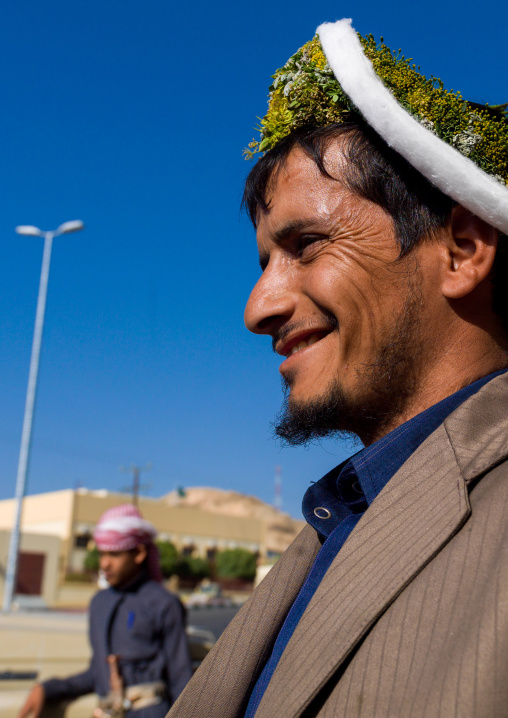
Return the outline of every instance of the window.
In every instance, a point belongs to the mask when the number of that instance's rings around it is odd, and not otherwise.
[[[80,535],[76,535],[74,541],[74,546],[77,548],[82,548],[86,549],[90,540],[91,536],[88,534],[84,534]]]

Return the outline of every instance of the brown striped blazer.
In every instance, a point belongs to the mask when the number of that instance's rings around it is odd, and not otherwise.
[[[508,374],[492,380],[450,415],[397,472],[366,512],[329,568],[289,642],[257,711],[256,718],[332,717],[399,718],[495,718],[508,715],[508,427]],[[320,547],[314,530],[307,526],[284,554],[226,630],[168,715],[172,718],[236,718],[242,716],[251,691],[285,617]]]

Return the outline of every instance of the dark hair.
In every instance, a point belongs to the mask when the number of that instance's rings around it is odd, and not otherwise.
[[[357,116],[352,121],[320,127],[303,127],[294,131],[263,156],[253,168],[247,178],[243,199],[243,205],[255,227],[258,210],[267,211],[269,207],[268,189],[271,179],[284,165],[292,150],[298,146],[314,161],[324,176],[334,179],[327,170],[324,163],[324,156],[330,141],[343,136],[345,140],[342,148],[347,162],[341,181],[354,193],[381,206],[393,219],[396,235],[400,243],[401,255],[407,253],[421,238],[446,224],[454,202],[434,187],[400,156],[388,147],[385,142]]]
[[[271,182],[284,165],[293,149],[299,147],[313,160],[324,176],[334,179],[327,170],[324,161],[325,153],[331,141],[340,137],[344,138],[342,150],[347,161],[341,181],[355,194],[379,205],[392,217],[401,257],[409,252],[425,237],[430,236],[440,228],[446,225],[455,202],[435,187],[395,151],[356,114],[352,113],[348,122],[332,124],[322,127],[307,126],[296,129],[263,156],[254,166],[247,177],[242,204],[256,228],[258,211],[268,211],[270,204],[269,191]],[[503,320],[504,328],[508,330],[508,283],[505,279],[508,262],[508,253],[503,245],[508,239],[503,236],[497,251],[493,274],[493,309]]]

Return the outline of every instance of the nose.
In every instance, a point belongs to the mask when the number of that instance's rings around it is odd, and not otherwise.
[[[107,569],[109,565],[109,556],[105,553],[100,555],[99,564],[101,572],[102,571],[107,571]]]
[[[297,294],[295,271],[282,260],[271,258],[262,275],[252,290],[245,309],[244,318],[246,327],[253,333],[260,334],[274,335],[280,327],[292,317],[295,311]]]

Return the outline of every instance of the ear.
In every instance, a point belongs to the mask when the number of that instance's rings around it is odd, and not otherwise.
[[[458,204],[452,210],[449,231],[444,233],[445,253],[445,266],[442,287],[443,295],[450,299],[457,299],[468,295],[482,282],[488,277],[492,269],[497,247],[498,231]]]
[[[141,565],[146,558],[147,556],[147,549],[146,545],[142,544],[138,544],[136,548],[136,553],[134,557],[134,560],[136,564]]]

